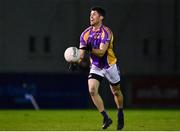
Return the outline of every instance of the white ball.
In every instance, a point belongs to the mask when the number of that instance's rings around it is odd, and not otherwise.
[[[70,47],[66,49],[64,53],[64,57],[67,62],[77,62],[79,59],[80,58],[79,49],[75,47]]]

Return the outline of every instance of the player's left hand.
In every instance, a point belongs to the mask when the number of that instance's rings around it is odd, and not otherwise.
[[[83,71],[89,71],[90,67],[90,62],[89,58],[83,58],[79,63],[79,69]]]
[[[77,71],[78,69],[78,64],[75,62],[71,62],[69,65],[69,69],[68,67],[69,71]]]

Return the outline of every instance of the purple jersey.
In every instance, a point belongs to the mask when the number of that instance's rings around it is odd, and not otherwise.
[[[99,49],[101,43],[102,44],[107,44],[109,45],[108,48],[103,57],[99,57],[93,54],[90,55],[91,59],[91,63],[96,66],[100,68],[109,68],[109,66],[115,64],[117,60],[114,54],[113,49],[113,35],[110,29],[107,27],[103,25],[102,25],[98,31],[94,31],[92,30],[92,26],[89,27],[81,34],[80,39],[80,48],[85,47],[90,44],[93,49]]]

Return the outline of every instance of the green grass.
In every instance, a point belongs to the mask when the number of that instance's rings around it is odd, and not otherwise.
[[[26,131],[27,130],[31,131],[32,130],[40,131],[41,130],[53,131],[54,130],[59,131],[61,130],[66,131],[70,130],[79,131],[92,131],[96,130],[97,131],[102,130],[101,127],[101,123],[102,119],[101,115],[96,111],[98,110],[42,110],[38,111],[30,110],[0,110],[0,130],[10,130],[8,131],[14,130],[18,131],[22,130]],[[134,130],[139,131],[143,130],[144,131],[148,130],[151,131],[155,130],[159,131],[180,130],[180,110],[125,110],[125,126],[124,130]],[[109,115],[110,115],[113,120],[113,124],[107,129],[112,131],[116,130],[117,120],[116,115],[117,115],[115,110],[108,110]]]

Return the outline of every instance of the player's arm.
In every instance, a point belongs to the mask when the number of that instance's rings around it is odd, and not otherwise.
[[[92,49],[91,53],[99,57],[103,57],[107,50],[109,45],[109,43],[103,44],[105,43],[101,43],[99,49]]]
[[[112,34],[111,31],[108,30],[107,33],[108,34],[107,37],[102,40],[100,44],[99,49],[95,49],[93,47],[91,53],[99,57],[103,57],[107,50],[111,39],[112,38]]]
[[[81,49],[79,49],[80,56],[80,60],[79,58],[78,63],[80,70],[87,71],[89,70],[90,66],[90,62],[89,57],[86,56],[87,52],[88,54],[87,50]]]
[[[86,51],[80,48],[79,51],[80,57],[78,61],[79,64],[84,58],[85,52]]]
[[[78,60],[78,64],[79,64],[84,60],[86,52],[87,52],[87,40],[88,38],[86,34],[85,36],[86,30],[81,34],[80,39],[79,47],[80,59]]]

